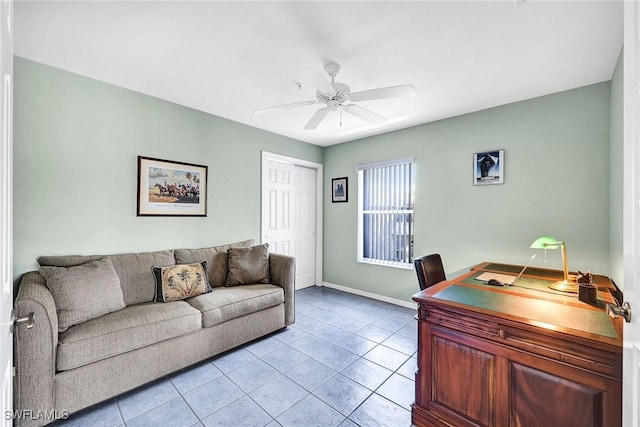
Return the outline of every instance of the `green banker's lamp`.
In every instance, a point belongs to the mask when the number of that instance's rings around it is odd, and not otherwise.
[[[562,256],[564,280],[553,283],[549,285],[549,288],[562,292],[573,293],[578,293],[578,287],[577,283],[570,282],[568,271],[568,263],[567,259],[566,246],[565,242],[557,241],[553,236],[541,236],[532,243],[530,247],[536,249],[556,249],[561,246],[562,252]]]

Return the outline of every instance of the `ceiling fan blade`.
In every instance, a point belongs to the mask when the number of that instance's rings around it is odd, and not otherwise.
[[[316,90],[322,93],[332,95],[336,92],[331,83],[328,79],[327,75],[324,71],[317,69],[313,69],[309,68],[304,70],[307,74],[309,81],[315,86]]]
[[[417,91],[413,85],[407,84],[408,85],[403,85],[381,88],[367,90],[351,93],[351,100],[355,102],[360,101],[383,99],[415,95]]]
[[[294,103],[270,107],[257,110],[254,111],[254,114],[261,114],[275,110],[286,109],[300,106],[313,105],[318,103],[319,102],[315,100],[311,100],[309,101],[305,101]]]
[[[304,129],[307,130],[312,130],[316,128],[328,113],[330,109],[326,108],[321,108],[316,112],[305,126]]]
[[[358,105],[352,104],[348,104],[343,107],[344,111],[355,116],[372,124],[378,125],[383,123],[388,119]]]

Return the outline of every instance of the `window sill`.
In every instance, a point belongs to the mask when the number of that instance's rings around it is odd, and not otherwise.
[[[358,259],[357,262],[359,263],[378,266],[385,267],[389,267],[404,270],[413,270],[414,268],[413,263],[407,264],[403,263],[387,262],[374,260],[362,259]]]

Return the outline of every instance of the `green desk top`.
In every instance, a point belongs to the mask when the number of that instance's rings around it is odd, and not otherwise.
[[[539,268],[535,267],[527,267],[526,274],[536,276],[550,277],[556,280],[563,280],[563,272],[546,269]],[[522,266],[496,263],[490,263],[485,268],[486,270],[490,270],[516,275],[520,273]]]
[[[558,302],[526,297],[523,292],[523,296],[491,291],[498,289],[505,289],[486,285],[487,290],[460,285],[452,285],[432,296],[436,298],[466,305],[538,322],[581,331],[615,339],[618,337],[613,325],[606,312],[562,304]],[[549,281],[522,277],[517,282],[524,286],[538,286],[546,288]],[[480,272],[460,282],[464,283],[483,284],[473,278]],[[506,289],[518,289],[513,286]],[[532,290],[525,295],[531,295]]]
[[[530,277],[522,275],[516,283],[517,286],[507,288],[512,289],[529,289],[538,292],[546,292],[571,298],[571,296],[567,296],[567,294],[562,292],[553,290],[548,288],[548,285],[554,282],[554,280],[545,280],[543,279]],[[493,288],[493,286],[487,285],[485,282],[474,279],[485,271],[478,271],[478,272],[460,281],[460,283],[464,283],[487,286]],[[519,272],[518,270],[514,276]]]

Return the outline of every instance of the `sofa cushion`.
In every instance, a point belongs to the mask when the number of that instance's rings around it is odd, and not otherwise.
[[[165,304],[156,304],[152,302],[129,306],[119,311],[111,313],[70,328],[59,335],[59,341],[56,365],[58,371],[68,370],[166,340],[193,332],[202,328],[202,314],[184,301],[177,301]]]
[[[46,266],[40,268],[40,274],[46,279],[46,284],[54,298],[58,319],[58,329],[61,333],[70,327],[101,316],[108,313],[122,309],[125,305],[119,279],[110,260],[103,258],[97,260],[93,260],[77,266],[69,267],[58,267]]]
[[[155,281],[151,270],[153,266],[161,266],[175,264],[174,251],[166,251],[112,255],[100,256],[44,256],[37,259],[41,266],[53,266],[66,267],[79,265],[91,260],[102,258],[110,259],[119,278],[124,298],[124,302],[128,305],[153,301],[155,293]]]
[[[226,282],[226,286],[257,284],[270,282],[269,271],[268,244],[264,244],[247,248],[230,248],[228,252],[228,274]]]
[[[209,282],[212,287],[223,286],[226,284],[227,274],[227,252],[230,248],[247,247],[251,247],[254,243],[253,239],[247,240],[219,246],[196,249],[179,249],[175,250],[175,258],[177,263],[190,263],[199,262],[203,260],[207,260],[207,271]]]
[[[282,304],[284,301],[284,292],[281,287],[269,284],[255,284],[253,285],[242,285],[230,287],[218,287],[213,289],[210,293],[191,298],[185,301],[202,312],[203,317],[202,322],[204,327],[209,327],[243,316]]]
[[[183,264],[177,264],[161,267],[153,267],[153,272],[155,279],[156,290],[155,295],[155,302],[167,302],[176,301],[206,293],[211,291],[206,272],[206,260],[199,263]]]

